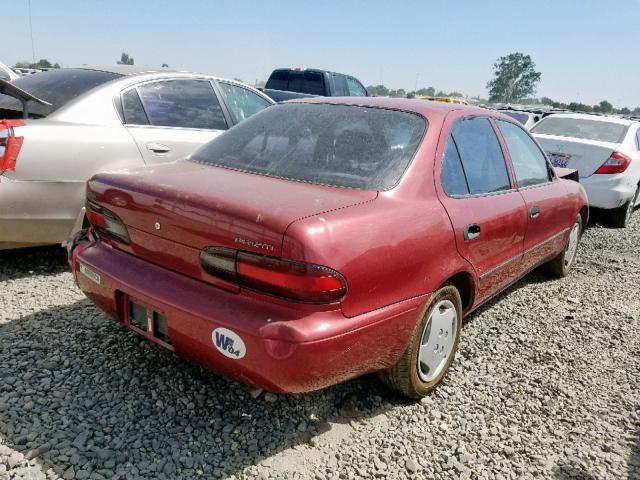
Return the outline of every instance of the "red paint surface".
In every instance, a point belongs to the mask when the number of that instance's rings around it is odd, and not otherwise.
[[[498,195],[458,199],[447,198],[440,185],[440,163],[449,127],[458,119],[471,114],[511,120],[507,117],[486,110],[432,102],[371,98],[313,100],[309,101],[369,105],[415,112],[426,117],[430,126],[415,157],[398,186],[387,192],[370,192],[313,185],[182,162],[149,168],[130,173],[99,174],[88,183],[91,198],[114,212],[129,226],[131,246],[97,240],[77,247],[73,256],[103,276],[100,286],[80,273],[74,260],[73,267],[80,287],[101,307],[126,323],[122,301],[128,295],[165,313],[175,351],[229,376],[268,389],[287,392],[309,391],[393,365],[401,355],[431,293],[460,272],[473,282],[467,313],[540,264],[558,254],[565,245],[569,229],[580,209],[588,204],[580,184],[559,178],[544,186],[518,190],[514,180],[514,191]],[[231,285],[204,272],[199,263],[201,249],[211,246],[222,246],[326,266],[342,274],[349,287],[341,302],[324,305],[309,305],[276,298]],[[224,356],[214,348],[211,333],[220,326],[240,334],[248,350],[245,357],[237,361]],[[469,222],[482,224],[481,238],[468,242],[462,238],[462,230]],[[542,212],[535,222],[529,218],[528,211],[535,204]],[[534,248],[555,234],[557,238]]]

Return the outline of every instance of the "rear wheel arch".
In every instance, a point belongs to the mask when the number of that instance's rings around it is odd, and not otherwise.
[[[448,284],[454,286],[459,292],[462,303],[462,310],[464,314],[472,307],[475,295],[475,284],[472,275],[465,271],[461,271],[453,275],[443,282],[443,286]]]

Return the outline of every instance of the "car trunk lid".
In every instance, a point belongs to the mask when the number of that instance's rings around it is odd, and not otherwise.
[[[534,135],[547,154],[552,164],[557,167],[564,168],[577,169],[579,173],[580,178],[585,178],[591,176],[611,155],[615,151],[619,148],[619,144],[606,142],[565,137],[543,134]]]
[[[372,200],[378,192],[322,186],[198,164],[193,162],[182,161],[175,163],[143,168],[122,173],[99,174],[90,180],[88,186],[88,197],[117,214],[128,228],[144,232],[143,236],[163,239],[165,248],[175,245],[177,249],[185,247],[198,251],[208,246],[221,246],[276,256],[280,255],[283,236],[288,226],[298,219]],[[147,256],[140,248],[135,254]],[[133,231],[131,237],[134,244],[137,235]]]

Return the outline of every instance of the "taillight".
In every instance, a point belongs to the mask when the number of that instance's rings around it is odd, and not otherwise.
[[[23,121],[17,120],[0,120],[0,172],[7,171],[14,171],[16,167],[17,158],[23,143],[23,137],[18,137],[13,134],[13,127],[26,125]]]
[[[330,268],[314,264],[289,260],[221,247],[211,247],[203,250],[200,256],[202,268],[210,274],[228,282],[236,284],[242,287],[279,297],[300,302],[321,304],[337,302],[343,298],[347,288],[346,281],[342,275]]]
[[[87,219],[91,225],[95,228],[98,233],[103,233],[113,237],[127,244],[131,242],[126,226],[116,214],[91,201],[87,201],[86,208],[86,213]]]
[[[604,164],[597,169],[595,173],[598,174],[615,174],[624,172],[628,167],[631,162],[631,158],[621,153],[614,151]]]

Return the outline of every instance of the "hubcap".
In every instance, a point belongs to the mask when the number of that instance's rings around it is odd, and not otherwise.
[[[418,373],[423,382],[429,382],[435,379],[442,371],[453,349],[457,332],[457,312],[453,303],[448,300],[442,300],[434,306],[427,321],[422,335],[418,357]]]
[[[566,249],[564,261],[565,267],[569,267],[573,263],[577,250],[580,231],[580,227],[579,223],[575,223],[570,233],[568,244]]]

